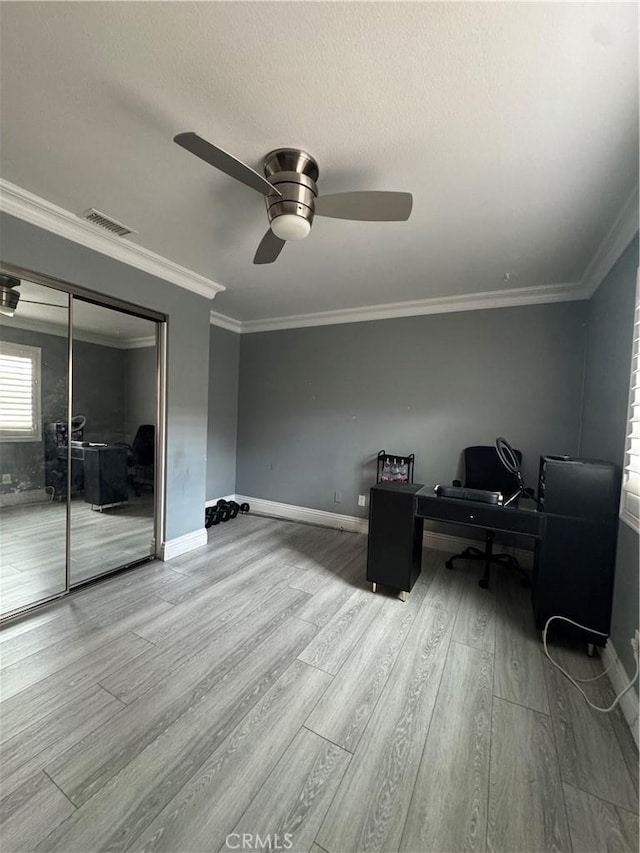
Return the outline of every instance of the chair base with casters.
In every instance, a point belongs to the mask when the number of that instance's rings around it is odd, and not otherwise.
[[[484,562],[484,574],[478,582],[480,587],[485,589],[489,587],[491,568],[491,564],[502,566],[519,571],[522,575],[522,586],[529,586],[530,582],[528,576],[515,557],[505,553],[493,554],[493,546],[495,535],[494,531],[486,531],[484,551],[472,546],[467,547],[462,553],[453,556],[444,563],[448,569],[454,569],[454,560],[461,559]]]

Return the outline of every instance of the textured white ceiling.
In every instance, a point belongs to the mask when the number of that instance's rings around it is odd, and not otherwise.
[[[93,206],[139,231],[134,241],[228,287],[214,302],[215,310],[243,320],[578,280],[638,178],[638,31],[636,3],[400,3],[264,2],[82,3],[2,3],[1,171],[4,178],[75,213]],[[288,145],[304,147],[319,160],[321,192],[368,189],[412,191],[415,209],[408,223],[356,223],[317,218],[308,240],[288,244],[274,266],[252,266],[253,253],[268,225],[262,197],[177,147],[171,137],[192,129],[258,169],[268,150]]]

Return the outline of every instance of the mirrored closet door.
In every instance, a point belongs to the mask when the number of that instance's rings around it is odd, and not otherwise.
[[[53,284],[44,276],[16,279],[3,275],[0,308],[0,620],[71,591],[76,586],[154,557],[161,515],[159,452],[161,429],[162,349],[164,318],[143,315],[121,303],[102,305],[79,289]]]
[[[73,417],[79,428],[71,447],[72,456],[82,470],[82,482],[70,497],[70,581],[73,585],[154,554],[154,508],[157,383],[156,322],[72,297],[72,385]]]
[[[67,457],[60,448],[67,422],[69,365],[69,295],[54,289],[23,280],[19,288],[20,298],[18,308],[0,307],[0,615],[5,615],[64,592],[66,587],[67,495]]]

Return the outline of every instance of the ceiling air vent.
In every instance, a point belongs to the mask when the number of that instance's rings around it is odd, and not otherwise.
[[[80,217],[120,237],[124,237],[131,234],[136,234],[136,231],[117,221],[94,209],[89,209],[80,214]]]

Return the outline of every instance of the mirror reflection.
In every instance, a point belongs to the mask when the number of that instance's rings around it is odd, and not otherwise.
[[[0,305],[0,616],[5,616],[68,591],[70,587],[154,555],[156,465],[155,461],[157,397],[157,322],[99,305],[54,289],[23,280],[11,287],[20,295],[17,305]]]
[[[70,548],[71,586],[153,554],[156,409],[156,323],[73,297],[73,378],[72,393],[74,422],[79,428],[71,435],[70,450],[76,478],[70,506]]]
[[[66,458],[59,459],[56,437],[67,425],[68,391],[68,295],[54,289],[24,281],[15,289],[21,296],[14,312],[0,312],[0,614],[4,615],[64,591],[66,586]]]

